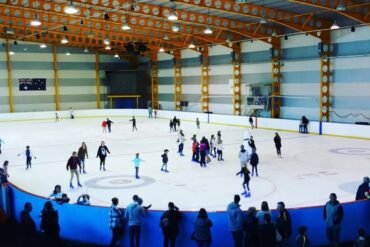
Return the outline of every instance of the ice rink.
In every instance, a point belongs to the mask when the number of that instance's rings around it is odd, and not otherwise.
[[[246,127],[241,127],[202,123],[199,131],[194,122],[182,121],[181,126],[187,139],[184,150],[185,156],[181,158],[177,153],[177,133],[169,133],[169,119],[152,119],[137,117],[137,132],[132,132],[130,117],[113,117],[112,133],[102,133],[101,124],[103,118],[63,119],[58,123],[44,120],[34,121],[0,122],[0,138],[4,140],[0,161],[9,160],[9,181],[28,192],[48,198],[56,184],[61,184],[63,193],[65,191],[74,203],[80,194],[87,193],[91,196],[91,202],[95,205],[109,206],[112,197],[119,197],[121,206],[125,207],[131,200],[133,194],[137,194],[144,199],[144,204],[153,204],[152,209],[166,209],[168,201],[172,201],[183,210],[199,210],[200,206],[213,211],[224,210],[235,194],[242,193],[242,178],[235,175],[240,169],[238,154]],[[282,158],[277,157],[273,139],[275,131],[255,129],[250,131],[254,137],[260,161],[259,168],[259,177],[252,177],[250,183],[252,197],[242,199],[242,207],[255,206],[259,208],[262,201],[267,200],[273,209],[278,201],[284,201],[288,207],[298,207],[320,205],[326,202],[330,193],[335,192],[341,202],[353,200],[358,186],[370,170],[370,141],[365,140],[284,132],[279,132],[282,139]],[[191,162],[191,137],[195,133],[199,141],[203,135],[209,139],[211,134],[215,134],[221,129],[224,146],[224,161],[211,160],[207,168],[201,168],[198,163]],[[87,174],[82,174],[80,178],[83,188],[69,189],[70,172],[66,170],[66,163],[73,151],[77,151],[83,141],[87,143],[89,158],[86,162]],[[106,165],[107,171],[99,171],[99,160],[96,156],[101,140],[105,142],[111,153],[107,158]],[[33,159],[32,169],[26,171],[25,156],[16,156],[25,150],[27,144],[38,159]],[[145,162],[140,164],[140,179],[135,179],[132,159],[137,151]],[[164,149],[169,149],[168,173],[161,172],[161,155]]]

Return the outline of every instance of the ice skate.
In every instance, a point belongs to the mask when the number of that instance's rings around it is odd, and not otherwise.
[[[73,187],[72,183],[70,183],[70,188],[73,189],[74,189],[74,185]]]
[[[78,187],[83,187],[79,182],[78,183]]]

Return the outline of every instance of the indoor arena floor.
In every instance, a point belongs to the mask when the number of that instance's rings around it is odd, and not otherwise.
[[[126,117],[113,118],[112,133],[102,133],[101,124],[103,118],[63,119],[58,123],[51,121],[30,121],[4,122],[0,123],[0,137],[6,142],[2,146],[0,161],[9,160],[10,181],[24,190],[47,198],[56,184],[61,184],[63,193],[65,191],[74,203],[80,194],[87,193],[91,196],[91,204],[109,207],[112,197],[118,197],[122,208],[131,202],[132,195],[137,194],[144,199],[144,205],[152,203],[152,209],[166,209],[168,201],[173,201],[181,210],[198,210],[201,206],[211,211],[225,210],[228,203],[233,200],[233,195],[242,193],[242,178],[235,175],[240,169],[238,154],[246,128],[234,126],[201,123],[200,131],[196,127],[195,122],[182,121],[181,126],[187,139],[184,150],[185,156],[181,158],[177,153],[177,133],[169,133],[169,119],[151,119],[140,117],[136,118],[138,131],[132,132],[130,118]],[[370,141],[366,140],[284,132],[279,132],[282,139],[282,158],[277,157],[273,140],[275,131],[269,130],[255,129],[250,131],[254,137],[260,162],[258,167],[260,177],[252,177],[250,182],[251,198],[242,198],[241,203],[244,209],[250,206],[260,207],[262,201],[268,201],[272,209],[278,201],[284,201],[288,207],[299,207],[321,205],[327,201],[330,193],[335,192],[341,202],[353,200],[358,186],[370,170]],[[191,136],[196,133],[198,140],[203,136],[209,138],[211,134],[215,134],[221,129],[224,146],[224,161],[211,160],[207,168],[202,168],[196,163],[191,162]],[[77,151],[83,140],[87,143],[89,158],[86,162],[87,174],[82,174],[80,178],[83,188],[69,189],[70,174],[66,169],[66,163],[73,151]],[[105,142],[111,153],[107,158],[106,165],[107,171],[99,171],[99,160],[96,156],[101,140]],[[32,169],[26,170],[25,156],[16,156],[25,150],[26,145],[31,146],[31,150],[38,159],[33,159]],[[132,160],[137,152],[144,161],[140,167],[140,179],[135,179]],[[168,173],[161,172],[161,155],[164,149],[169,149]]]

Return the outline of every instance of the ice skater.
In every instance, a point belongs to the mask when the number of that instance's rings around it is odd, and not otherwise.
[[[81,166],[80,167],[80,172],[81,174],[81,170],[84,174],[86,174],[85,167],[85,157],[87,160],[88,156],[87,146],[85,142],[82,142],[82,144],[80,148],[79,147],[77,157],[79,158]],[[82,171],[81,169],[82,166]]]
[[[162,159],[162,164],[161,171],[163,171],[167,173],[170,171],[167,170],[168,158],[168,154],[169,150],[167,149],[165,149],[163,154],[161,155]]]
[[[8,169],[9,161],[7,160],[5,160],[3,164],[3,166],[4,167],[0,168],[0,178],[1,182],[6,182],[8,177],[9,177]]]
[[[243,167],[247,167],[249,160],[249,154],[247,150],[245,149],[244,145],[241,145],[240,148],[239,157],[241,166],[241,170]]]
[[[36,156],[31,152],[30,147],[31,146],[26,146],[26,150],[23,152],[18,154],[17,156],[23,155],[22,154],[26,156],[26,169],[31,169],[32,161],[32,157],[36,159]]]
[[[250,136],[249,141],[248,139],[248,144],[251,149],[252,153],[255,152],[256,152],[256,148],[255,143],[253,137],[254,136]]]
[[[207,167],[206,162],[207,150],[207,146],[205,142],[205,137],[203,137],[201,141],[199,146],[200,154],[200,162],[199,162],[201,167]]]
[[[133,116],[131,120],[128,120],[132,122],[132,131],[136,130],[137,132],[136,121],[136,120],[134,116]]]
[[[111,125],[115,122],[111,121],[108,117],[106,121],[106,122],[108,129],[109,133],[111,133]]]
[[[107,131],[107,122],[104,120],[103,120],[101,125],[102,127],[103,134],[104,133],[108,132]]]
[[[169,133],[174,132],[174,125],[172,119],[171,119],[169,123],[170,131],[171,132]]]
[[[97,156],[95,156],[100,158],[100,170],[102,170],[102,167],[104,171],[106,171],[105,166],[105,162],[108,152],[110,155],[110,152],[106,145],[104,141],[102,141],[100,146],[99,147],[97,152]]]
[[[66,167],[67,171],[70,170],[71,177],[70,178],[70,188],[73,189],[74,187],[72,183],[73,181],[74,175],[76,175],[78,187],[82,187],[79,180],[79,173],[77,168],[78,166],[81,171],[81,166],[79,158],[77,156],[77,152],[74,151],[68,161]]]
[[[0,155],[2,152],[1,148],[3,143],[4,145],[5,143],[0,137]]]
[[[221,139],[221,131],[218,131],[217,134],[217,144]]]
[[[70,118],[73,119],[75,118],[74,113],[74,111],[72,107],[71,106],[69,110],[70,112]]]
[[[154,118],[157,118],[157,110],[154,110]]]
[[[223,142],[221,139],[217,145],[217,160],[220,161],[224,161],[223,156]]]
[[[281,146],[282,146],[281,142],[281,138],[277,132],[275,134],[274,140],[273,138],[275,145],[278,157],[281,158],[282,158],[281,151]]]
[[[257,167],[259,162],[259,158],[256,152],[257,151],[252,151],[252,154],[250,158],[250,163],[252,167],[252,176],[254,176],[254,170],[256,174],[257,177],[258,175],[258,171]]]
[[[59,122],[59,117],[57,112],[55,112],[55,122]]]
[[[151,118],[152,118],[152,114],[153,110],[151,106],[149,106],[148,109],[148,117]]]
[[[244,178],[242,185],[244,190],[244,192],[240,193],[246,197],[250,197],[251,196],[249,186],[250,178],[249,173],[250,175],[250,172],[246,166],[245,167],[241,167],[243,168],[236,174],[236,176],[240,175],[245,177]]]
[[[254,125],[252,116],[251,114],[249,118],[249,123],[250,123],[252,130],[254,127]]]
[[[196,119],[196,123],[197,129],[200,129],[200,122],[198,116]]]
[[[216,155],[216,150],[218,141],[217,143],[215,136],[212,133],[210,140],[210,155],[214,157],[215,159]]]
[[[196,162],[199,163],[199,144],[196,139],[193,140],[192,149],[192,162]]]
[[[178,153],[181,155],[179,156],[184,156],[183,151],[185,139],[185,136],[182,130],[179,130],[178,139],[177,138],[177,143],[179,143],[178,148]]]
[[[136,179],[140,179],[139,172],[139,167],[141,162],[146,162],[139,157],[139,153],[136,153],[136,154],[135,158],[131,161],[134,163],[135,169],[135,175]]]

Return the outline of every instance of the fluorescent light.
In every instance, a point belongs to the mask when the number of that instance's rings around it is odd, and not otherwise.
[[[69,1],[68,5],[64,8],[64,12],[67,14],[76,14],[78,11],[78,9],[74,6],[72,1]]]
[[[191,49],[195,48],[195,46],[193,42],[191,42],[188,47]]]
[[[116,58],[119,58],[119,55],[117,53],[113,56]]]
[[[162,46],[159,50],[159,52],[164,52],[165,50]]]
[[[70,41],[64,36],[61,41],[62,44],[66,44]]]
[[[13,51],[9,51],[9,55],[12,55],[10,56],[15,55],[15,52]]]
[[[209,28],[211,27],[206,26],[208,27],[204,30],[204,34],[212,34],[213,33],[212,29]]]
[[[126,23],[128,22],[124,22],[121,28],[123,30],[130,30],[131,29],[129,25]]]
[[[104,39],[104,44],[108,46],[110,43],[109,39],[105,38],[107,39]]]
[[[174,32],[178,32],[180,28],[179,27],[177,24],[174,24],[172,27],[172,31]]]
[[[65,55],[68,56],[72,55],[71,54],[68,50]]]
[[[110,45],[108,45],[104,48],[107,50],[111,50],[111,49]]]
[[[340,0],[336,8],[337,11],[346,11],[347,9],[343,0]]]
[[[36,26],[37,27],[41,25],[42,24],[40,20],[39,19],[38,14],[35,14],[35,17],[32,21],[31,19],[30,25],[32,26]]]
[[[175,11],[173,10],[172,9],[171,14],[166,18],[170,21],[177,21],[178,19],[178,17]]]
[[[338,24],[337,25],[336,20],[334,20],[334,22],[330,28],[330,30],[336,30],[340,28]]]
[[[44,43],[42,43],[41,45],[40,43],[40,48],[46,48],[48,46]]]

